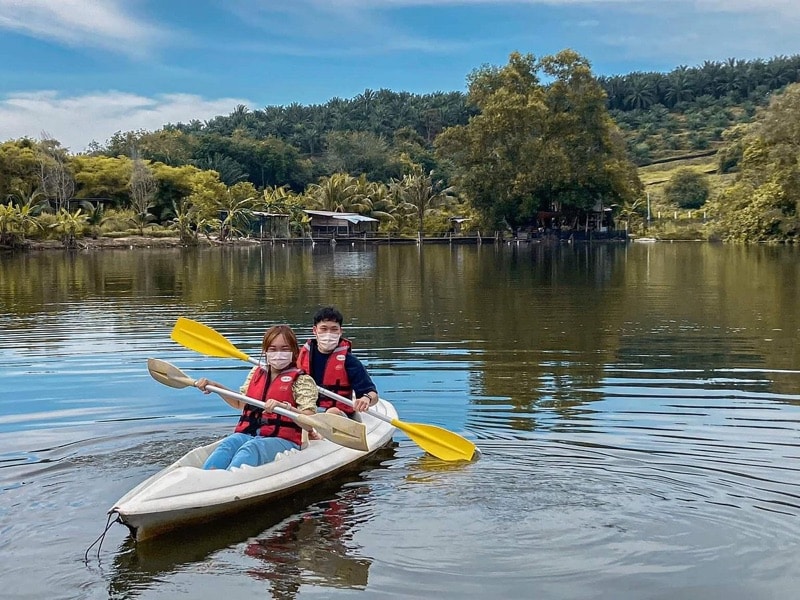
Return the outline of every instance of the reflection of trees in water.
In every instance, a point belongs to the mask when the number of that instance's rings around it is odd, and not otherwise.
[[[292,517],[261,536],[247,546],[246,554],[263,561],[263,565],[248,572],[255,578],[269,580],[273,598],[293,598],[304,583],[328,587],[362,589],[366,588],[371,560],[357,555],[359,548],[352,543],[353,527],[357,521],[355,507],[364,501],[369,489],[365,487],[347,489],[337,499],[318,503],[301,515]]]

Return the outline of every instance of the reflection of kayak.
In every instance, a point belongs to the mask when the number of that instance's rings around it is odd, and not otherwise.
[[[343,447],[325,439],[309,441],[306,448],[282,453],[275,461],[258,467],[246,467],[230,470],[203,470],[199,468],[219,442],[194,449],[172,464],[138,485],[125,495],[108,511],[111,515],[116,514],[121,522],[127,525],[138,541],[154,537],[176,529],[238,511],[253,505],[286,496],[330,477],[336,472],[355,465],[390,442],[396,427],[363,412],[361,418],[367,429],[368,452]],[[398,414],[389,402],[381,399],[373,410],[394,420]]]

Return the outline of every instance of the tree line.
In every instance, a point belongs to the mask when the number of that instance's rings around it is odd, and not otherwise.
[[[516,228],[542,225],[542,215],[557,215],[572,226],[585,221],[596,206],[614,207],[617,215],[629,219],[640,210],[642,187],[635,170],[642,132],[652,137],[662,121],[675,138],[683,138],[690,111],[676,118],[679,110],[731,110],[731,116],[717,122],[719,142],[729,171],[749,166],[745,150],[753,134],[728,127],[754,119],[756,112],[730,108],[735,99],[765,104],[773,87],[797,79],[798,57],[711,63],[692,69],[681,67],[666,75],[634,73],[620,78],[594,77],[587,59],[570,50],[539,58],[514,52],[505,67],[481,66],[470,74],[467,95],[456,92],[421,95],[370,89],[350,100],[335,98],[324,105],[273,107],[252,111],[241,105],[230,114],[203,123],[169,124],[156,131],[119,132],[103,145],[95,144],[84,154],[72,155],[55,140],[13,140],[0,144],[0,198],[6,199],[0,219],[0,244],[11,245],[28,236],[59,233],[70,244],[76,235],[128,224],[140,233],[158,227],[175,229],[189,243],[204,235],[223,238],[245,231],[248,212],[262,209],[291,215],[293,229],[301,234],[306,224],[303,207],[357,212],[379,218],[381,230],[403,232],[445,229],[452,215],[469,217],[472,228]],[[636,131],[620,114],[657,117]]]

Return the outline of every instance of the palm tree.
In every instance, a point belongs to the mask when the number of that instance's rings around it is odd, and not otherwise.
[[[38,188],[33,191],[27,193],[19,191],[13,194],[9,194],[7,205],[0,205],[0,245],[13,247],[21,244],[33,229],[42,227],[36,218],[49,203]]]
[[[88,223],[88,216],[80,209],[74,212],[70,212],[65,208],[61,208],[56,214],[56,222],[49,226],[60,233],[64,248],[72,249],[77,247],[77,238],[83,234],[84,230]]]
[[[94,205],[90,202],[83,199],[80,203],[81,207],[86,210],[87,220],[87,224],[89,227],[93,238],[97,238],[100,232],[100,228],[106,219],[105,209],[101,201]]]
[[[432,181],[433,172],[424,173],[421,166],[414,165],[411,172],[405,175],[398,184],[399,188],[398,193],[403,202],[413,206],[418,226],[418,231],[421,236],[424,229],[424,217],[440,206],[445,206],[454,200],[454,190],[453,186],[444,188],[442,181]]]
[[[244,198],[237,197],[229,190],[218,203],[218,209],[222,216],[219,225],[219,241],[225,241],[230,237],[235,235],[240,236],[244,235],[246,227],[249,226],[254,198],[250,197]]]
[[[198,232],[207,224],[199,216],[195,206],[186,200],[181,200],[177,202],[172,201],[172,211],[174,215],[169,221],[172,226],[178,231],[181,242],[187,245],[193,245],[197,244],[198,238]]]
[[[664,82],[664,88],[663,92],[666,106],[672,107],[682,102],[687,102],[692,100],[694,96],[694,86],[685,68],[677,69],[668,75]]]
[[[314,206],[320,209],[335,212],[346,212],[346,207],[350,206],[356,191],[356,179],[347,173],[335,173],[330,176],[322,178],[319,184],[311,184],[308,188],[306,194]]]

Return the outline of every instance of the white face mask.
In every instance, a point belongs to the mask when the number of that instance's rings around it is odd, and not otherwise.
[[[275,351],[269,352],[269,350],[266,354],[267,361],[270,366],[277,370],[282,370],[291,364],[293,357],[292,352],[280,351]]]
[[[320,351],[325,353],[332,352],[338,345],[341,335],[337,333],[318,333],[316,336],[318,347]]]

